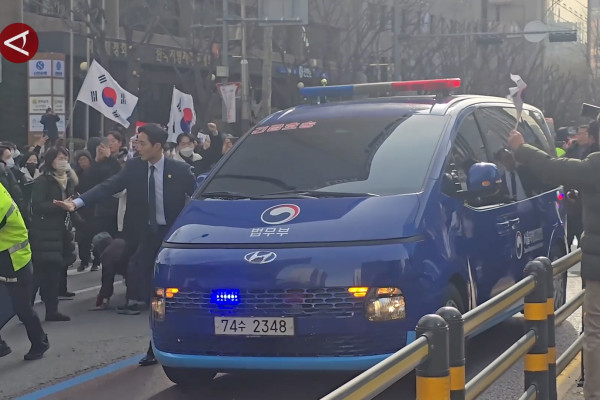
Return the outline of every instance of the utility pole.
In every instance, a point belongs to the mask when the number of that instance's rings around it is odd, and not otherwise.
[[[70,112],[69,121],[65,121],[66,124],[68,124],[68,133],[67,138],[70,138],[69,144],[69,148],[71,157],[73,157],[73,151],[74,147],[73,138],[73,122],[74,92],[74,23],[74,7],[73,0],[70,0],[70,7],[69,11],[70,17],[70,27],[69,48],[70,54],[69,61],[70,65],[69,82],[69,108]]]
[[[402,23],[402,12],[400,4],[402,2],[399,0],[395,0],[393,13],[394,13],[393,28],[393,62],[394,66],[393,68],[394,74],[392,80],[401,80],[401,61],[400,54],[401,50],[400,45],[400,38],[403,30]]]
[[[546,43],[546,38],[540,42],[541,48],[541,93],[540,99],[542,112],[545,113],[545,89],[546,73],[545,69]],[[544,24],[547,24],[547,16],[548,12],[547,5],[547,0],[541,0],[541,19]]]
[[[229,35],[227,19],[229,14],[229,7],[228,0],[222,0],[223,12],[223,23],[222,40],[221,53],[222,59],[221,64],[225,67],[226,73],[222,78],[222,83],[223,85],[227,84],[228,80],[229,70],[229,56],[228,52],[229,46]],[[227,121],[227,108],[224,100],[222,103],[222,121],[225,122]]]
[[[262,83],[262,97],[260,118],[263,118],[271,114],[271,102],[272,80],[272,71],[273,51],[272,47],[273,35],[273,26],[264,26],[264,55],[263,60]],[[285,63],[285,59],[281,61]]]
[[[247,55],[246,20],[246,0],[241,0],[241,16],[242,38],[242,45],[241,75],[242,93],[241,127],[243,133],[250,128],[249,99],[249,76]]]
[[[86,73],[90,65],[90,40],[89,36],[91,31],[90,31],[89,25],[86,27],[86,34],[87,32],[86,39]],[[86,144],[89,137],[89,120],[90,112],[89,107],[86,103],[85,108],[85,118],[84,137]],[[90,25],[91,19],[90,11],[88,11],[87,20]],[[91,4],[90,0],[87,1],[88,10],[91,10]]]

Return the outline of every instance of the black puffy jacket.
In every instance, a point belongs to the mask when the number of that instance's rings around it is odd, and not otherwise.
[[[62,200],[74,195],[75,183],[69,178],[65,192],[53,176],[46,174],[37,178],[33,184],[31,199],[31,209],[30,242],[33,254],[33,260],[35,268],[43,268],[47,267],[60,268],[73,264],[76,259],[73,239],[71,215],[59,207],[53,204],[53,200]]]

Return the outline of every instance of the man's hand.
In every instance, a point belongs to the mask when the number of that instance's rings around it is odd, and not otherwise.
[[[510,132],[510,136],[508,142],[509,147],[514,151],[515,151],[521,147],[525,142],[523,137],[521,133],[515,130],[514,130]]]
[[[54,199],[53,203],[66,211],[71,212],[75,212],[76,208],[75,204],[71,198],[69,198],[63,201],[55,200]]]

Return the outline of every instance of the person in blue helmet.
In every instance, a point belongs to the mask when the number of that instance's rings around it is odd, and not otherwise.
[[[468,169],[467,180],[467,190],[471,195],[469,201],[470,205],[478,207],[509,202],[511,201],[502,194],[501,189],[502,180],[500,172],[495,164],[483,162],[476,162]]]

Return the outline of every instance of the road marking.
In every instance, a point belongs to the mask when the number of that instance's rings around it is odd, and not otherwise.
[[[101,285],[97,285],[95,286],[86,288],[75,291],[72,293],[79,294],[84,293],[92,291],[99,290],[101,287]],[[124,283],[123,279],[118,281],[115,281],[114,284],[115,285]],[[42,300],[41,299],[37,299],[34,304],[38,304],[42,303]]]
[[[568,392],[572,387],[576,386],[577,382],[581,375],[581,351],[576,356],[565,368],[562,373],[557,376],[557,390],[558,398],[564,398]]]
[[[37,400],[57,393],[81,384],[101,377],[136,364],[143,355],[141,354],[117,362],[81,375],[75,377],[59,383],[19,397],[14,400]]]

